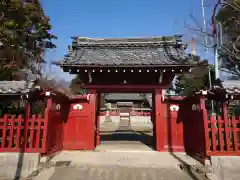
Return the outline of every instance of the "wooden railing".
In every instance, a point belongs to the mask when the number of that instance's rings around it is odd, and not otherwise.
[[[62,149],[63,131],[63,123],[62,118],[60,112],[50,111],[49,109],[45,109],[45,113],[44,118],[40,115],[33,115],[27,118],[23,118],[22,116],[18,116],[4,115],[4,117],[0,119],[0,152],[28,152],[33,153],[33,152],[45,154],[52,154]]]
[[[28,118],[24,119],[21,115],[19,116],[15,116],[7,115],[5,114],[3,118],[0,118],[0,152],[35,152],[44,153],[46,150],[46,146],[44,146],[45,143],[44,134],[46,127],[46,122],[44,118],[39,115],[34,115]]]
[[[230,155],[239,156],[240,154],[240,118],[234,116],[230,118],[224,118],[220,116],[216,117],[214,116],[210,116],[209,120],[207,121],[208,126],[207,131],[208,137],[206,137],[206,155],[209,156],[215,156],[213,155],[219,156],[223,155],[227,156]]]

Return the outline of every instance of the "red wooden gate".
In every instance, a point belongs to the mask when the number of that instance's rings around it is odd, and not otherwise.
[[[164,119],[165,123],[164,132],[164,146],[165,150],[172,152],[183,152],[185,151],[184,147],[183,138],[183,126],[182,122],[178,120],[179,105],[181,102],[182,101],[178,100],[171,99],[166,102],[166,107]]]
[[[80,97],[72,100],[70,106],[70,110],[68,118],[68,121],[65,123],[64,134],[63,150],[93,150],[95,147],[95,125],[96,109],[95,104],[96,106],[96,98],[95,94],[91,94],[89,101],[88,101],[86,97]]]
[[[60,96],[52,96],[52,97],[48,99],[48,103],[47,107],[45,111],[46,116],[45,118],[47,123],[46,126],[45,132],[44,132],[46,136],[46,153],[44,154],[52,154],[58,151],[62,150],[63,146],[64,123],[67,119],[67,118],[69,106],[68,100],[66,97]]]
[[[178,119],[183,122],[184,141],[184,145],[186,153],[193,156],[197,158],[201,158],[201,159],[205,157],[205,134],[203,118],[203,113],[204,113],[201,106],[200,97],[198,96],[193,96],[195,97],[186,98],[181,105],[179,111],[179,115]]]

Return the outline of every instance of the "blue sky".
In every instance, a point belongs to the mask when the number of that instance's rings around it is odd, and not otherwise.
[[[191,19],[189,17],[189,13],[192,13],[202,24],[201,13],[201,0],[122,0],[62,0],[42,0],[41,2],[46,14],[50,17],[52,26],[53,26],[52,32],[59,37],[57,41],[56,40],[57,49],[53,51],[48,51],[45,58],[49,61],[61,60],[67,52],[67,47],[71,42],[70,36],[99,37],[138,37],[163,36],[177,34],[182,34],[189,38],[190,36],[189,31],[185,26],[185,22],[192,23]],[[56,76],[69,79],[69,76],[65,73],[61,73],[60,69],[52,66],[51,72]],[[207,16],[210,16],[209,6],[206,10]]]

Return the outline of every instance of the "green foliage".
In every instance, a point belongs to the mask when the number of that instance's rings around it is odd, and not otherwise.
[[[193,93],[202,89],[209,88],[210,84],[209,79],[209,69],[210,67],[211,77],[212,82],[214,78],[214,67],[211,65],[207,66],[203,64],[200,64],[200,65],[192,69],[192,71],[188,73],[184,73],[177,77],[176,86],[176,91],[178,94],[185,95],[190,95]]]
[[[82,83],[79,77],[80,76],[75,76],[77,77],[73,78],[70,84],[70,88],[72,93],[75,94],[87,94],[88,92],[88,90],[83,88],[82,87]]]
[[[2,99],[0,103],[0,116],[1,118],[4,114],[19,115],[21,114],[24,115],[25,109],[25,105],[23,101],[19,100],[7,100]]]
[[[49,17],[46,16],[40,4],[40,0],[1,0],[0,5],[0,68],[0,80],[12,80],[15,73],[20,71],[24,69],[29,69],[35,73],[40,73],[38,68],[36,68],[38,64],[44,63],[43,55],[46,48],[55,48],[55,46],[50,40],[57,38],[49,32],[52,28],[49,21]]]
[[[57,37],[50,33],[52,27],[51,27],[49,19],[45,14],[42,8],[39,0],[0,0],[0,81],[7,80],[17,80],[24,79],[25,75],[30,72],[34,74],[41,75],[41,66],[44,62],[44,50],[51,48],[55,48],[55,46],[51,41]],[[19,114],[24,114],[24,107],[19,107],[17,101],[3,101],[0,105],[0,113]]]
[[[233,106],[229,106],[229,114],[233,116],[235,115],[236,116],[240,116],[240,105],[237,105]]]

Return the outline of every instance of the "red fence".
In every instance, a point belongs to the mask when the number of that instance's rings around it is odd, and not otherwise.
[[[177,119],[178,123],[182,122],[183,130],[183,141],[185,150],[187,154],[199,159],[201,159],[205,157],[205,140],[204,125],[203,116],[204,112],[201,108],[200,103],[201,105],[200,98],[196,96],[196,97],[187,98],[180,103],[179,106],[179,110],[177,114]],[[195,107],[197,108],[193,108],[193,105]]]
[[[207,156],[211,156],[216,155],[216,156],[225,155],[223,156],[230,155],[234,155],[239,156],[240,154],[240,121],[239,117],[224,118],[220,116],[216,117],[211,115],[207,122],[207,124],[208,128],[206,129],[207,133],[206,142],[206,154]]]
[[[183,121],[184,140],[184,144],[186,152],[196,157],[201,158],[212,156],[240,156],[240,117],[233,116],[228,118],[226,102],[222,102],[222,107],[221,112],[223,112],[223,116],[208,116],[207,110],[205,106],[205,97],[201,96],[195,96],[187,99],[181,104],[180,109],[178,115],[179,120]]]
[[[0,118],[0,152],[38,152],[43,153],[45,152],[44,141],[44,134],[46,127],[46,121],[42,117],[38,115],[38,116],[33,115],[32,117],[26,119],[26,120],[21,116],[15,116],[5,115],[4,118]]]
[[[29,103],[26,107],[26,117],[18,116],[4,115],[4,117],[0,119],[0,152],[36,152],[44,154],[50,154],[62,149],[63,139],[63,131],[64,121],[66,117],[68,106],[67,108],[67,103],[59,102],[56,104],[57,100],[47,99],[47,108],[45,108],[45,114],[43,118],[41,115],[34,115],[30,116],[30,107]],[[59,110],[61,104],[63,107],[62,111]]]

